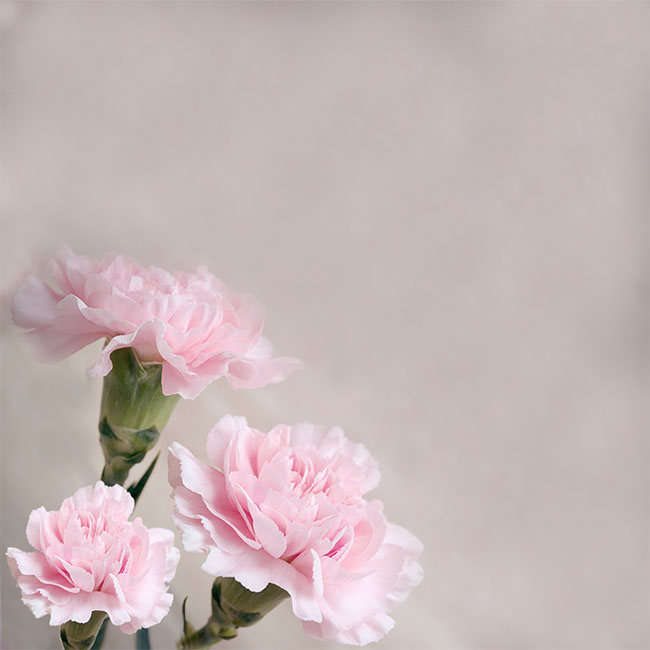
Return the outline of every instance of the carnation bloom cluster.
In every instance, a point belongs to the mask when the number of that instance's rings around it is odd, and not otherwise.
[[[57,361],[100,339],[110,339],[90,371],[94,376],[105,376],[112,368],[110,356],[115,349],[130,347],[135,350],[141,361],[162,363],[162,390],[165,395],[178,394],[185,399],[194,399],[211,381],[224,376],[233,388],[255,388],[283,380],[291,370],[302,364],[294,358],[272,358],[272,345],[262,335],[264,317],[262,308],[251,296],[235,293],[204,268],[195,273],[166,271],[153,266],[145,268],[127,256],[110,254],[99,260],[73,254],[68,248],[54,259],[53,270],[58,289],[54,289],[38,278],[30,275],[18,290],[13,305],[14,323],[29,330],[29,335],[45,360]]]
[[[174,535],[170,530],[159,528],[146,528],[139,517],[129,522],[134,506],[134,500],[122,486],[109,487],[98,481],[95,485],[77,490],[72,497],[65,499],[58,511],[47,511],[42,506],[31,513],[27,527],[27,538],[35,552],[24,552],[16,548],[9,548],[7,553],[11,570],[22,593],[23,600],[37,618],[50,614],[50,625],[61,625],[69,621],[86,624],[94,611],[106,612],[112,623],[128,634],[157,624],[169,611],[173,598],[167,587],[174,576],[180,555],[174,544]]]
[[[214,467],[200,461],[178,442],[170,446],[169,475],[175,507],[174,520],[181,530],[186,550],[208,552],[203,569],[214,576],[233,577],[250,591],[259,592],[271,582],[290,593],[294,614],[302,620],[306,631],[311,637],[358,645],[378,640],[395,624],[387,613],[405,598],[423,575],[417,560],[422,550],[419,540],[403,528],[386,521],[380,501],[363,498],[379,482],[378,466],[365,447],[349,442],[341,429],[303,424],[291,427],[280,424],[266,434],[249,427],[245,418],[226,416],[210,431],[207,441],[207,454]]]
[[[100,442],[105,460],[100,483],[77,490],[57,511],[33,510],[27,525],[27,538],[34,550],[29,552],[8,548],[8,563],[26,604],[38,618],[49,615],[51,625],[58,625],[63,650],[101,648],[107,619],[126,633],[138,632],[137,647],[150,647],[146,630],[167,616],[173,600],[168,588],[180,559],[171,530],[146,527],[140,518],[131,519],[136,501],[155,467],[157,456],[127,491],[124,487],[131,471],[156,444],[179,398],[194,399],[210,382],[224,376],[233,388],[256,388],[282,380],[302,363],[293,358],[273,358],[270,342],[262,336],[263,310],[252,297],[233,292],[204,268],[190,274],[142,266],[128,256],[111,254],[99,260],[76,255],[66,248],[53,261],[55,287],[31,275],[21,285],[13,301],[13,321],[25,330],[43,359],[55,362],[100,339],[106,341],[90,375],[104,377],[99,419]],[[379,483],[379,466],[364,446],[350,442],[341,429],[304,424],[276,426],[267,434],[250,427],[244,417],[225,416],[208,434],[207,453],[211,464],[203,462],[177,441],[169,449],[169,474],[176,521],[186,550],[208,553],[202,569],[214,576],[209,621],[198,629],[187,620],[183,604],[183,629],[177,648],[200,648],[235,637],[241,627],[252,625],[288,596],[307,633],[314,638],[361,646],[379,640],[395,625],[390,613],[422,579],[421,542],[407,530],[386,520],[381,502],[367,496]]]

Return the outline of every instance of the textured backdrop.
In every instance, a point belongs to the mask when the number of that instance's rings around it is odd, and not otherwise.
[[[223,413],[245,414],[257,428],[302,420],[341,425],[351,438],[368,444],[382,465],[383,481],[374,494],[385,501],[387,516],[416,532],[425,542],[425,581],[395,613],[397,626],[380,645],[384,648],[648,648],[648,4],[644,2],[311,3],[89,2],[7,2],[3,4],[2,82],[3,100],[2,325],[3,329],[2,544],[26,548],[24,527],[31,508],[54,508],[76,488],[95,481],[101,465],[96,429],[100,384],[84,374],[99,350],[96,345],[55,366],[38,365],[10,320],[9,303],[19,280],[65,242],[79,253],[125,252],[148,264],[188,270],[205,263],[235,289],[252,293],[267,307],[267,333],[280,354],[303,358],[307,367],[281,385],[236,393],[220,381],[193,402],[180,403],[162,437],[165,446],[176,438],[201,456],[206,432]],[[180,627],[179,603],[188,592],[190,619],[201,623],[207,613],[210,577],[200,571],[201,556],[184,554],[173,590],[178,603],[151,635],[157,650],[172,648]],[[56,631],[27,612],[3,563],[2,606],[4,649],[57,648]],[[231,648],[328,648],[306,637],[286,605],[227,645]],[[162,466],[137,507],[149,525],[169,526],[170,500]],[[107,648],[134,647],[112,631]]]

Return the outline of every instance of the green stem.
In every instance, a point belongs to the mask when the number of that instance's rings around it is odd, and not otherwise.
[[[175,406],[179,399],[178,395],[164,395],[162,391],[162,365],[158,363],[142,363],[132,348],[117,349],[111,354],[112,370],[104,379],[99,424],[100,439],[105,461],[100,479],[107,485],[125,485],[132,466],[143,461],[148,451],[154,447]],[[102,626],[103,618],[88,646],[79,646],[79,650],[100,650],[104,637],[106,623]],[[136,501],[155,466],[156,459],[138,482],[128,489]],[[137,636],[138,649],[148,647],[148,631],[140,630]],[[62,627],[61,638],[67,641],[71,635]],[[77,650],[76,646],[63,644],[66,649]]]
[[[136,650],[151,650],[151,647],[148,628],[139,628],[136,633]]]

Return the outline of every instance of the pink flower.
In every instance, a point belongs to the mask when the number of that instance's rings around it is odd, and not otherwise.
[[[263,309],[252,297],[231,291],[213,275],[203,268],[194,273],[170,273],[156,267],[144,268],[125,255],[108,255],[102,261],[76,255],[66,248],[54,261],[54,276],[61,290],[55,291],[35,276],[29,276],[19,288],[13,303],[14,324],[27,329],[44,360],[57,361],[100,339],[110,339],[90,372],[95,376],[105,376],[111,369],[110,353],[119,348],[133,347],[143,362],[162,362],[162,388],[165,395],[178,394],[187,399],[193,399],[215,379],[225,376],[233,388],[255,388],[282,381],[290,371],[302,364],[293,358],[271,358],[272,349],[268,340],[262,337]]]
[[[180,555],[178,549],[173,546],[174,536],[170,530],[159,528],[146,529],[140,518],[128,522],[135,502],[125,489],[118,485],[109,487],[98,481],[95,485],[77,490],[73,496],[64,500],[60,510],[48,512],[42,507],[32,511],[27,527],[27,539],[37,552],[24,552],[16,548],[8,548],[7,555],[11,571],[22,593],[22,600],[38,618],[50,614],[50,625],[61,625],[70,620],[80,623],[88,622],[93,611],[106,611],[112,623],[126,633],[133,633],[141,627],[149,627],[160,622],[169,611],[173,598],[168,592],[168,584],[174,576]]]
[[[181,530],[186,550],[209,552],[202,569],[215,576],[233,577],[250,591],[259,592],[271,582],[285,589],[291,597],[294,614],[302,620],[306,632],[314,638],[361,645],[381,639],[395,624],[388,614],[422,579],[422,569],[416,561],[422,550],[421,542],[405,529],[387,522],[380,501],[363,499],[363,495],[377,485],[379,478],[378,466],[365,447],[349,442],[340,428],[327,429],[308,424],[294,426],[278,425],[266,435],[248,426],[245,418],[226,416],[208,433],[207,453],[215,468],[201,462],[177,442],[170,447],[169,475],[175,507],[174,520]]]

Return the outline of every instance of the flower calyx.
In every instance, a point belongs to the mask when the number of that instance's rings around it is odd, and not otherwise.
[[[142,461],[147,453],[156,443],[178,400],[178,395],[163,395],[161,383],[162,365],[158,363],[142,363],[132,348],[123,348],[114,351],[110,357],[114,367],[104,379],[99,425],[100,441],[105,459],[102,480],[108,485],[124,483],[132,466]]]
[[[250,626],[257,622],[288,596],[287,592],[274,584],[270,584],[260,592],[253,592],[247,589],[234,579],[219,577],[214,580],[212,588],[212,613],[207,623],[200,629],[195,631],[185,618],[185,601],[183,605],[184,635],[177,645],[179,649],[202,648],[208,647],[222,640],[233,638],[237,635],[237,628]]]
[[[98,611],[93,611],[89,620],[85,623],[77,623],[73,621],[69,621],[60,627],[60,638],[62,646],[64,650],[90,650],[92,647],[105,619],[108,615],[104,612]]]

